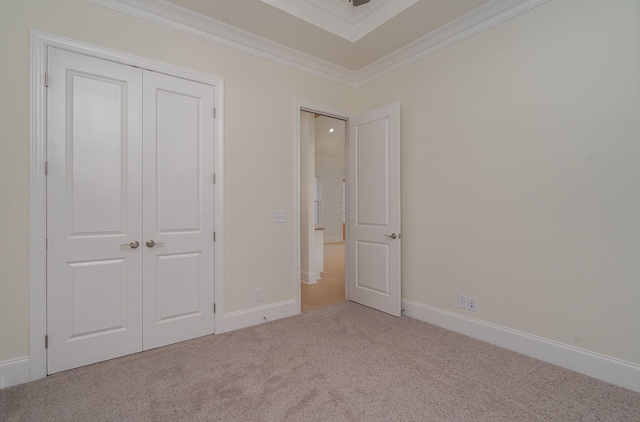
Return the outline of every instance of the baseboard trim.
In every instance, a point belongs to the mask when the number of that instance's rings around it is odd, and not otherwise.
[[[21,358],[0,362],[0,389],[22,384],[30,381],[29,372],[30,366],[29,357],[25,357]]]
[[[302,282],[309,285],[314,284],[316,284],[318,279],[320,278],[318,274],[305,271],[301,271],[301,282]]]
[[[528,356],[640,393],[640,366],[581,349],[559,343],[497,325],[488,323],[409,300],[402,299],[403,315],[422,321]]]
[[[224,314],[223,331],[216,334],[219,334],[244,328],[279,319],[291,316],[298,314],[298,312],[295,299],[250,309],[234,312]]]

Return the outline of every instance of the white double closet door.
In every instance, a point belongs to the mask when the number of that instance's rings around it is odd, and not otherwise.
[[[51,48],[48,53],[47,192],[47,294],[48,374],[214,333],[214,183],[214,87],[121,64]]]

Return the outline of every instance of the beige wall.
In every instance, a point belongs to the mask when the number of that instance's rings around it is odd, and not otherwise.
[[[33,29],[220,77],[225,80],[225,312],[254,308],[253,290],[263,288],[262,305],[294,299],[294,165],[293,100],[297,98],[347,110],[353,108],[354,90],[228,49],[206,41],[81,0],[11,0],[0,2],[0,51],[4,54],[0,71],[0,129],[0,217],[2,233],[0,260],[0,362],[29,355],[29,266],[28,257],[29,219],[29,31]],[[286,210],[286,224],[274,224],[273,210]]]
[[[640,281],[640,191],[637,184],[640,179],[640,3],[635,0],[554,0],[356,91],[80,0],[12,0],[0,2],[0,49],[4,58],[0,67],[0,215],[2,238],[0,245],[0,362],[28,355],[29,318],[28,205],[29,179],[29,29],[35,29],[225,78],[225,307],[227,312],[252,308],[254,288],[263,288],[263,305],[294,298],[293,185],[293,97],[350,110],[356,105],[362,111],[399,99],[402,113],[403,241],[403,297],[450,312],[463,312],[456,307],[457,293],[476,297],[479,311],[465,315],[640,365]],[[288,214],[286,224],[273,224],[273,211],[283,209]]]
[[[637,364],[640,359],[640,81],[640,1],[554,0],[363,88],[357,94],[360,111],[397,100],[401,101],[402,169],[403,298]],[[477,298],[477,313],[457,309],[457,293]]]

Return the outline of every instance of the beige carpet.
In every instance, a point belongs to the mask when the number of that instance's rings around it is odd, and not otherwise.
[[[210,336],[54,375],[42,380],[0,391],[0,421],[420,421],[640,421],[640,394],[605,383],[408,318],[396,318],[353,303],[346,302],[285,319],[218,336]]]

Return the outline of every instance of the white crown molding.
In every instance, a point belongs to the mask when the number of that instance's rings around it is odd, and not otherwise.
[[[222,46],[332,81],[353,87],[357,81],[355,72],[329,62],[261,37],[214,19],[189,10],[163,0],[86,0],[92,3],[100,5],[161,25],[207,40]]]
[[[343,38],[351,42],[355,42],[420,0],[380,0],[357,7],[351,6],[347,1],[335,2],[329,2],[325,0],[261,0],[261,1]]]
[[[479,33],[542,4],[550,0],[492,0],[484,5],[467,13],[432,32],[372,63],[359,70],[356,87],[360,87],[383,77],[438,52],[463,40]]]
[[[353,30],[356,41],[365,36],[386,22],[402,12],[419,1],[419,0],[395,0],[387,2],[379,8],[369,13],[366,17],[355,24]]]
[[[549,1],[550,0],[491,0],[487,3],[398,50],[357,71],[353,71],[240,29],[181,7],[164,0],[87,0],[87,1],[171,28],[256,57],[354,88],[365,85],[418,61],[461,41]]]

